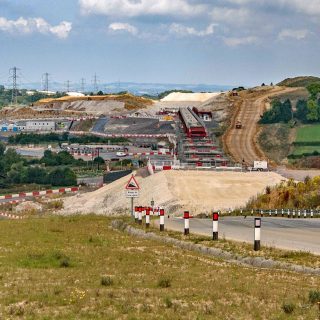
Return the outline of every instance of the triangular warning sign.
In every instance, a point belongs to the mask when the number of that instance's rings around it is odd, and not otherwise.
[[[140,188],[136,180],[133,175],[132,176],[126,186],[126,190],[139,190]]]

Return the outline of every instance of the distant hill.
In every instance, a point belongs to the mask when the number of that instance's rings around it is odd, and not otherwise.
[[[319,77],[309,76],[299,76],[301,77],[288,78],[278,83],[279,86],[294,87],[306,87],[311,84],[316,82],[320,83],[320,79]]]

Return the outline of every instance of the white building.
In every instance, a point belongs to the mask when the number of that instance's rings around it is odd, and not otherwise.
[[[26,121],[26,125],[24,126],[22,130],[29,131],[55,131],[56,127],[56,125],[54,121],[42,120],[29,120],[31,121]]]

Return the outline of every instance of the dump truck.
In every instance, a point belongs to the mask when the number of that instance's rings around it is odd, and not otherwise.
[[[239,119],[236,123],[236,127],[235,125],[236,129],[242,129],[242,124],[240,120]]]

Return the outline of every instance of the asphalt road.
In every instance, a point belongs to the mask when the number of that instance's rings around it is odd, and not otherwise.
[[[320,255],[320,219],[300,219],[276,218],[264,217],[262,219],[261,240],[260,244],[284,249],[308,251],[315,254]],[[253,243],[254,231],[254,217],[224,217],[219,219],[219,237],[224,237],[227,239],[246,242]],[[190,219],[190,233],[196,233],[202,235],[212,236],[212,220],[208,219]],[[180,218],[166,218],[165,227],[172,230],[183,232],[184,226],[184,220]]]

